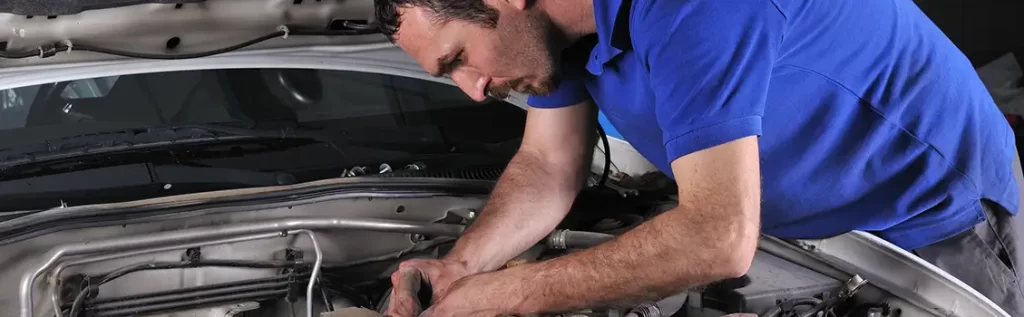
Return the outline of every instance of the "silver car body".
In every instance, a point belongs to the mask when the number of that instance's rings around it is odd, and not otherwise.
[[[61,81],[121,75],[186,70],[238,68],[305,68],[354,71],[402,76],[451,84],[448,79],[430,77],[407,55],[379,35],[339,36],[282,36],[237,51],[196,59],[168,60],[135,59],[74,50],[76,42],[133,51],[172,54],[213,50],[295,25],[324,26],[335,20],[370,21],[371,1],[297,0],[211,0],[198,3],[172,4],[142,4],[50,17],[0,13],[0,40],[7,42],[6,51],[31,51],[49,43],[64,42],[71,48],[46,58],[0,59],[0,90]],[[486,197],[393,197],[375,193],[335,194],[271,205],[263,204],[223,211],[198,206],[219,198],[304,188],[333,189],[351,180],[339,179],[289,186],[249,190],[234,190],[177,196],[127,203],[50,209],[0,225],[13,225],[39,218],[116,209],[130,206],[143,209],[166,205],[197,206],[195,210],[165,218],[140,219],[122,224],[105,224],[49,233],[0,244],[0,282],[8,291],[0,293],[0,315],[29,317],[54,315],[49,302],[49,279],[55,267],[86,271],[126,261],[125,257],[150,259],[173,258],[179,254],[158,248],[202,242],[180,238],[156,241],[122,250],[136,253],[89,262],[81,259],[97,250],[65,255],[70,246],[102,242],[137,241],[155,232],[166,235],[196,227],[220,230],[258,223],[274,224],[300,235],[262,236],[279,230],[253,230],[225,236],[209,235],[209,239],[230,239],[219,246],[227,254],[256,259],[267,255],[253,251],[289,245],[311,251],[313,240],[300,234],[316,229],[324,258],[355,260],[385,254],[409,246],[408,232],[359,227],[323,225],[370,219],[387,228],[393,221],[426,224],[451,210],[480,208]],[[908,316],[1009,316],[993,303],[954,278],[898,248],[867,233],[855,232],[828,239],[804,241],[783,241],[769,237],[762,239],[761,250],[842,280],[858,275],[870,281],[863,293],[886,301]],[[241,272],[229,269],[207,269],[186,274],[166,273],[158,283],[170,285],[195,285],[219,279],[230,279]],[[621,140],[614,140],[613,161],[624,173],[638,175],[654,168]],[[125,279],[119,291],[128,294],[148,281]],[[525,109],[525,96],[516,94],[507,101]],[[413,212],[398,214],[378,210],[393,210],[399,204]],[[593,165],[598,172],[603,164],[599,150]],[[293,207],[304,211],[302,218],[291,216]],[[247,236],[263,239],[248,241],[229,240]],[[371,245],[349,241],[374,241]],[[178,43],[169,49],[173,37]]]

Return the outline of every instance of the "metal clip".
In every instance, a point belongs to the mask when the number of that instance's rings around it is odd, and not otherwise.
[[[64,40],[60,42],[63,43],[66,47],[67,45],[66,53],[70,54],[71,53],[73,48],[73,42],[72,44],[71,40]]]
[[[285,25],[280,25],[279,27],[278,25],[278,30],[285,33],[282,35],[282,39],[287,39],[290,33],[290,32],[289,28]]]

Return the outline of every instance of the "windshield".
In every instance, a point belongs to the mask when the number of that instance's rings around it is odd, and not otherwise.
[[[405,167],[443,169],[473,166],[504,166],[515,151],[523,132],[526,111],[501,101],[476,103],[454,86],[412,78],[361,72],[301,69],[234,69],[169,72],[103,77],[0,90],[0,190],[0,211],[46,208],[60,205],[123,201],[188,192],[293,183],[351,175],[354,168],[367,167],[359,173],[376,173],[383,162],[396,171]]]

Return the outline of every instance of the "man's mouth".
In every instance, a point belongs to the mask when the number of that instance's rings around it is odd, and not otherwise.
[[[487,89],[487,94],[494,98],[503,99],[507,98],[512,90],[523,93],[527,93],[528,87],[522,87],[523,80],[514,80],[494,85],[490,85]]]
[[[492,98],[502,100],[508,98],[510,93],[506,90],[502,91],[490,90],[488,90],[487,96],[491,97]]]

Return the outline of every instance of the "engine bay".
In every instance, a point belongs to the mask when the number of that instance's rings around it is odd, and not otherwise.
[[[327,316],[347,308],[363,308],[383,313],[391,289],[390,276],[405,259],[442,257],[465,227],[471,223],[486,200],[486,194],[443,192],[409,194],[407,188],[403,194],[387,194],[379,189],[372,194],[348,194],[264,204],[257,208],[210,208],[172,215],[153,216],[100,226],[87,226],[3,242],[0,253],[10,255],[4,266],[9,268],[0,278],[0,283],[19,286],[18,291],[0,295],[0,310],[19,313],[23,317],[217,316],[252,316],[256,317]],[[732,313],[753,313],[769,317],[792,316],[898,316],[900,312],[878,301],[863,301],[853,295],[866,283],[856,275],[851,281],[833,278],[764,251],[758,251],[747,276],[684,292],[660,301],[628,307],[601,308],[565,313],[560,316],[626,317],[723,316]],[[559,230],[508,264],[541,261],[601,243],[671,206],[672,201],[592,192],[584,193]],[[419,298],[429,306],[429,292]]]

